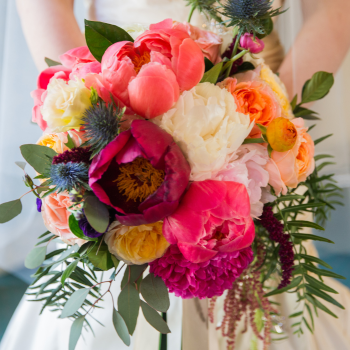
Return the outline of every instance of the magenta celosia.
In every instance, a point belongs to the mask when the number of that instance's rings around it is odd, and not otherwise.
[[[206,298],[211,298],[215,296],[221,296],[225,290],[231,288],[233,282],[237,279],[253,260],[253,253],[251,247],[230,253],[218,253],[214,258],[202,263],[192,263],[184,257],[176,245],[171,245],[163,257],[154,261],[150,265],[150,272],[162,278],[169,290],[177,296],[186,299],[197,297],[201,299]]]

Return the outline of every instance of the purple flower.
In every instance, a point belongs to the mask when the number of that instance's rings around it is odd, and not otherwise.
[[[82,231],[83,231],[84,235],[91,238],[95,238],[99,237],[105,233],[100,233],[96,231],[96,230],[92,228],[85,216],[83,218],[79,220],[79,226]]]
[[[84,163],[89,164],[90,162],[90,157],[92,153],[90,149],[90,147],[84,148],[79,147],[77,148],[73,148],[55,156],[52,163],[53,165],[60,164],[65,163],[63,164],[72,163]]]
[[[40,214],[42,207],[42,200],[40,198],[36,198],[36,202],[37,210]]]
[[[251,247],[230,253],[219,253],[213,258],[203,263],[193,263],[184,258],[177,245],[171,245],[164,256],[150,263],[150,272],[162,278],[169,290],[179,297],[186,299],[197,297],[201,299],[206,298],[211,298],[215,296],[221,296],[225,290],[231,288],[233,282],[237,279],[253,260],[253,253]]]

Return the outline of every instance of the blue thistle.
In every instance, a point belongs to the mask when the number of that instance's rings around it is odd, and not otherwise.
[[[286,11],[280,11],[280,8],[273,10],[272,8],[273,0],[227,0],[222,6],[223,10],[222,15],[229,18],[227,26],[238,26],[240,30],[240,34],[247,33],[252,33],[256,35],[264,36],[268,34],[267,28],[271,28],[271,18],[281,14]]]
[[[123,115],[125,110],[117,107],[115,111],[113,104],[107,104],[101,101],[98,105],[96,104],[86,110],[82,119],[84,123],[81,128],[86,132],[86,136],[89,140],[82,146],[90,146],[92,153],[91,158],[97,154],[120,133],[120,128],[121,118]]]
[[[59,193],[65,190],[69,192],[74,189],[78,189],[82,187],[89,188],[87,184],[88,182],[88,175],[89,165],[85,163],[77,163],[70,162],[66,163],[52,164],[50,172],[50,178],[51,184],[56,186],[56,191]]]
[[[218,22],[222,22],[222,20],[217,11],[218,7],[215,5],[217,1],[218,0],[186,0],[188,4],[188,6],[190,6],[195,9],[204,14],[208,17],[206,18],[212,18]]]

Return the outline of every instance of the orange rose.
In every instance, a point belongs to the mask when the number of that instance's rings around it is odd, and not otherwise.
[[[271,157],[270,163],[268,164],[267,169],[271,175],[270,176],[270,183],[274,188],[277,195],[281,193],[286,194],[287,190],[285,186],[292,188],[296,188],[299,183],[305,181],[308,176],[313,172],[315,167],[314,152],[314,142],[308,133],[307,135],[307,128],[304,124],[304,120],[301,118],[297,118],[292,121],[297,130],[297,140],[293,148],[286,152],[279,152],[273,151]],[[277,172],[278,168],[279,175]]]
[[[223,88],[225,88],[232,94],[235,99],[237,106],[237,111],[241,113],[249,115],[251,121],[255,121],[256,124],[260,124],[266,127],[270,124],[272,120],[281,116],[281,109],[274,96],[273,92],[265,83],[256,81],[237,83],[237,79],[233,78],[228,78],[218,85]],[[255,125],[249,136],[251,137],[260,137],[261,135],[260,129]]]
[[[54,192],[43,199],[42,200],[42,214],[44,223],[47,229],[54,234],[61,237],[62,241],[70,245],[79,244],[79,246],[83,245],[85,241],[76,237],[69,229],[68,219],[71,214],[67,208],[73,204],[69,199],[69,194],[66,192],[62,192],[58,194]]]

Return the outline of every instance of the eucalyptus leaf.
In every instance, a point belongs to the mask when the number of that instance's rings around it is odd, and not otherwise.
[[[163,334],[167,334],[171,332],[168,326],[161,316],[160,316],[158,312],[152,308],[147,304],[145,302],[141,301],[141,306],[143,314],[148,323],[158,331]]]
[[[298,286],[302,281],[303,277],[302,276],[298,276],[300,277],[295,278],[289,285],[283,288],[277,289],[274,290],[264,295],[264,297],[268,297],[279,294],[283,293]]]
[[[71,327],[70,335],[69,340],[69,350],[75,350],[76,346],[81,335],[85,319],[85,316],[81,316],[74,321]]]
[[[330,271],[322,269],[320,269],[312,265],[306,264],[302,264],[305,269],[311,272],[320,276],[332,277],[333,278],[341,279],[345,280],[346,278],[340,275]]]
[[[139,294],[133,284],[128,283],[119,295],[118,300],[118,309],[120,314],[124,320],[128,328],[129,334],[132,335],[135,331],[137,320],[139,312],[140,302]]]
[[[86,42],[88,47],[93,56],[100,62],[105,51],[113,44],[122,41],[127,41],[134,42],[133,38],[123,29],[119,27],[114,25],[101,22],[97,22],[93,21],[85,20],[85,34]]]
[[[329,243],[334,244],[334,242],[326,238],[322,237],[312,234],[294,233],[292,233],[292,236],[295,238],[303,240],[311,240],[325,242]]]
[[[75,291],[70,297],[65,305],[61,315],[60,318],[64,318],[69,317],[75,314],[80,308],[83,304],[88,294],[89,294],[90,288],[83,288],[85,289],[80,289]]]
[[[0,205],[0,223],[5,223],[10,221],[20,214],[22,210],[22,204],[20,199],[19,199],[4,203]]]
[[[93,265],[101,270],[106,271],[111,270],[114,266],[114,264],[112,259],[111,254],[108,249],[108,246],[103,242],[101,245],[97,244],[94,246],[88,254],[88,258]]]
[[[332,73],[322,72],[322,71],[314,74],[312,78],[305,83],[302,94],[302,102],[303,104],[319,100],[326,96],[329,92],[334,83],[334,78]]]
[[[40,174],[47,172],[50,167],[52,162],[52,158],[58,154],[52,149],[48,147],[34,144],[27,144],[20,146],[20,148],[22,155],[29,165],[30,165]]]
[[[24,171],[26,166],[26,162],[17,161],[14,163]]]
[[[49,68],[50,67],[60,65],[61,65],[61,63],[53,60],[49,58],[45,57],[45,61]]]
[[[64,271],[62,276],[61,279],[61,283],[63,286],[66,280],[70,276],[77,266],[80,260],[79,259],[69,264],[65,271]]]
[[[324,231],[325,229],[321,226],[313,222],[307,221],[298,220],[296,221],[287,221],[287,223],[289,226],[305,228],[313,228],[315,229]]]
[[[84,212],[87,219],[89,223],[97,232],[102,233],[106,232],[109,225],[109,212],[105,204],[99,201],[98,197],[92,196],[86,196],[84,204]]]
[[[216,84],[220,75],[223,65],[223,64],[221,61],[220,63],[216,65],[204,74],[202,79],[201,82],[202,83],[208,82],[214,84]]]
[[[119,336],[124,343],[128,346],[130,345],[130,335],[129,335],[127,326],[124,320],[118,311],[114,308],[113,309],[113,324],[116,331]]]
[[[169,309],[170,305],[169,295],[168,290],[163,281],[160,277],[155,276],[154,274],[150,273],[146,278],[142,280],[141,287],[141,293],[146,302],[152,307],[158,311],[165,312]]]
[[[43,247],[37,247],[32,250],[27,256],[25,260],[25,267],[29,269],[34,269],[42,265],[45,260],[47,247],[45,246],[41,246]]]
[[[137,281],[138,279],[146,269],[148,265],[149,264],[146,264],[142,265],[131,265],[127,266],[121,284],[121,289],[123,289],[126,285],[128,283],[133,283]]]
[[[68,221],[71,232],[77,237],[84,240],[89,241],[98,241],[98,238],[92,238],[85,236],[82,230],[80,229],[78,220],[75,218],[73,214],[71,214]]]

